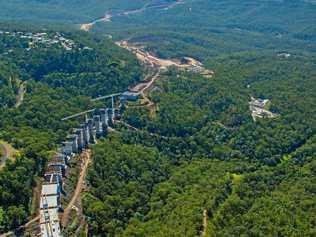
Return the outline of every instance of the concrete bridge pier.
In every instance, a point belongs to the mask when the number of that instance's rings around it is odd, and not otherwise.
[[[94,123],[93,124],[93,119],[88,119],[87,124],[88,124],[89,138],[89,142],[90,144],[94,144],[96,142],[96,138],[94,137],[96,137],[95,130],[93,125]]]

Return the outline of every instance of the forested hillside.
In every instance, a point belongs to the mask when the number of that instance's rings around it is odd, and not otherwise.
[[[133,41],[144,43],[148,49],[163,57],[192,56],[203,61],[207,58],[224,53],[230,53],[238,51],[258,50],[269,49],[277,52],[284,51],[315,52],[315,37],[316,29],[314,23],[316,19],[316,4],[310,1],[282,1],[270,0],[266,1],[256,0],[239,1],[235,0],[187,0],[182,4],[167,11],[159,11],[150,9],[142,14],[131,15],[127,17],[113,18],[113,23],[98,23],[96,30],[105,31],[119,37],[128,38]],[[125,30],[116,30],[123,25]]]
[[[149,148],[139,145],[129,144],[124,144],[116,137],[110,137],[112,138],[95,146],[93,151],[94,157],[93,166],[89,174],[88,180],[92,187],[89,193],[84,196],[85,213],[89,216],[92,231],[96,234],[101,233],[105,235],[113,236],[125,228],[131,217],[141,217],[148,212],[148,204],[154,185],[168,178],[169,170],[168,160],[164,157],[154,148]]]
[[[315,210],[315,162],[307,164],[302,167],[291,164],[282,165],[276,168],[266,168],[249,173],[250,169],[246,170],[247,166],[241,166],[233,162],[203,160],[180,166],[173,174],[168,181],[157,185],[149,202],[150,210],[145,217],[136,216],[132,219],[124,232],[117,236],[199,236],[203,230],[206,236],[277,236],[312,236],[315,232],[313,217]],[[206,226],[203,227],[203,218],[207,219]],[[203,217],[203,211],[208,214]]]
[[[0,233],[16,228],[27,221],[35,211],[32,207],[32,191],[48,160],[70,129],[79,125],[79,120],[61,121],[63,117],[104,104],[90,100],[97,96],[124,91],[143,79],[156,82],[140,92],[139,100],[120,105],[120,113],[106,138],[98,140],[96,145],[91,146],[92,158],[76,214],[82,215],[81,227],[91,236],[145,237],[242,236],[315,236],[316,190],[316,105],[316,6],[315,1],[295,0],[217,0],[94,0],[90,1],[78,0],[0,0],[0,86],[0,138],[14,146],[20,152],[0,170]],[[174,66],[167,68],[155,63],[142,65],[132,53],[139,49],[147,56],[172,59],[180,64],[190,57],[201,61],[200,67],[215,71],[208,78],[198,72]],[[136,46],[130,53],[113,43],[123,39]],[[75,224],[70,226],[63,234],[78,236]],[[77,31],[82,23],[87,25],[89,32]]]
[[[3,107],[12,107],[15,103],[15,95],[16,95],[18,91],[18,87],[20,83],[20,82],[18,78],[18,73],[15,67],[6,62],[1,62],[0,67],[0,83],[1,81],[0,90],[0,95],[1,93],[0,102],[0,106]]]
[[[316,99],[315,90],[316,66],[314,57],[295,56],[285,59],[272,54],[240,54],[218,59],[209,62],[210,66],[215,69],[216,75],[211,79],[191,74],[176,75],[176,71],[166,74],[157,86],[161,89],[151,93],[152,100],[157,104],[157,111],[156,116],[152,117],[142,108],[135,108],[128,110],[124,114],[126,121],[136,127],[147,130],[152,133],[177,139],[185,148],[183,155],[190,157],[198,153],[225,159],[232,157],[256,158],[267,164],[274,164],[282,160],[283,156],[292,152],[309,140],[315,132],[316,117],[313,104]],[[269,119],[264,119],[254,122],[248,104],[251,96],[258,98],[265,98],[270,100],[270,110],[278,114],[277,118]],[[178,144],[163,142],[162,149],[181,150]]]
[[[137,8],[142,6],[145,3],[150,1],[138,0],[131,1],[125,0],[119,0],[121,1],[111,0],[106,1],[100,0],[91,0],[88,2],[84,0],[70,0],[66,1],[62,0],[32,0],[28,1],[22,0],[17,0],[7,1],[1,0],[0,2],[1,6],[0,15],[1,20],[27,20],[32,22],[36,21],[49,23],[55,22],[73,24],[73,23],[78,24],[82,23],[86,21],[91,21],[99,17],[103,16],[106,11],[110,9],[117,9],[121,10]]]
[[[89,99],[98,95],[125,90],[129,84],[134,83],[140,79],[142,72],[140,66],[133,56],[122,50],[104,38],[75,32],[55,32],[41,29],[29,31],[8,27],[0,32],[0,138],[12,144],[15,148],[21,150],[20,155],[14,162],[8,161],[4,169],[0,171],[0,232],[17,227],[26,221],[30,213],[32,190],[36,176],[41,174],[46,162],[50,157],[51,151],[55,150],[57,144],[63,140],[68,130],[75,125],[77,121],[60,122],[62,117],[95,106]],[[23,83],[25,87],[23,99],[17,104],[19,89]]]
[[[50,0],[46,1],[34,0],[29,1],[21,0],[15,0],[7,1],[1,0],[0,19],[9,20],[26,20],[40,24],[46,22],[73,25],[79,25],[85,23],[89,23],[101,18],[106,14],[112,16],[110,21],[100,21],[91,29],[97,32],[110,34],[116,39],[127,39],[145,44],[148,49],[163,57],[191,56],[203,60],[218,54],[240,51],[269,49],[276,51],[294,51],[315,52],[315,36],[316,6],[315,2],[300,0],[294,1],[288,0],[284,1],[270,0],[266,1],[256,0],[239,1],[235,0],[184,0],[174,7],[167,8],[155,7],[166,3],[173,4],[177,0],[144,0],[130,1],[126,0],[110,1],[95,0],[91,1],[74,1]]]
[[[296,236],[312,236],[315,232],[315,228],[313,215],[315,211],[315,162],[312,156],[305,156],[304,164],[300,165],[301,161],[294,159],[282,163],[273,167],[267,167],[255,162],[251,162],[240,159],[232,159],[228,161],[221,161],[196,155],[191,161],[187,162],[178,156],[178,162],[158,153],[157,150],[138,145],[127,145],[117,138],[112,137],[94,147],[94,163],[88,179],[91,186],[90,192],[84,195],[85,214],[89,217],[90,233],[97,236],[199,236],[203,234],[207,236],[263,236],[267,235]]]
[[[149,98],[156,104],[156,110],[154,114],[144,107],[128,106],[122,119],[140,131],[128,131],[121,127],[121,138],[113,137],[97,145],[93,151],[94,163],[88,178],[91,189],[85,196],[85,213],[89,218],[91,234],[103,236],[203,236],[293,236],[312,236],[315,232],[313,214],[315,210],[315,134],[315,85],[316,71],[315,58],[296,54],[286,58],[270,53],[254,53],[238,54],[212,59],[207,64],[217,72],[212,79],[188,73],[182,73],[176,70],[165,73],[156,85]],[[278,115],[274,118],[260,118],[253,120],[249,106],[250,96],[270,99],[269,109]],[[142,184],[144,177],[147,185]],[[158,164],[152,163],[156,159]]]

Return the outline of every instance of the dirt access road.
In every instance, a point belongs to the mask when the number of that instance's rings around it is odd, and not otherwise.
[[[84,181],[86,176],[87,170],[91,161],[91,150],[89,149],[84,151],[83,151],[81,155],[81,169],[76,187],[72,197],[69,203],[65,209],[61,219],[61,223],[63,227],[66,227],[68,224],[70,216],[71,211],[73,207],[77,201],[80,196],[82,190],[84,185]]]
[[[160,72],[161,72],[159,68],[158,70],[147,84],[140,90],[140,94],[143,98],[147,107],[151,107],[155,105],[154,104],[149,98],[147,95],[146,91],[152,87],[152,86],[156,81],[159,77],[160,76]]]

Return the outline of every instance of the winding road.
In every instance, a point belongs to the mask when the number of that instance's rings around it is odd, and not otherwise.
[[[168,10],[180,4],[184,4],[184,0],[176,0],[176,1],[169,3],[163,3],[155,5],[151,5],[151,3],[148,3],[141,7],[142,8],[132,10],[124,11],[119,11],[113,12],[115,11],[110,11],[106,12],[104,16],[93,21],[89,23],[82,24],[80,25],[80,29],[85,31],[89,31],[93,26],[99,22],[110,22],[113,17],[119,17],[137,14],[144,12],[147,10],[151,9]]]

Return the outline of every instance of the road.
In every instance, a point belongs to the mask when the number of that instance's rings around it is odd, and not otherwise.
[[[142,94],[146,93],[144,92],[151,87],[159,77],[161,72],[160,67],[158,70],[147,84],[146,86],[141,89],[140,93]]]
[[[81,165],[81,169],[75,191],[69,203],[65,209],[61,220],[62,226],[65,227],[68,225],[69,220],[71,211],[73,207],[77,201],[81,193],[86,175],[88,167],[91,161],[91,150],[86,150],[82,152],[81,157],[82,161]]]
[[[168,10],[180,4],[184,4],[184,0],[179,0],[174,2],[168,3],[164,3],[156,5],[145,4],[145,5],[138,9],[123,11],[110,12],[106,12],[103,17],[97,19],[89,23],[81,24],[80,27],[81,30],[87,31],[91,30],[94,25],[99,22],[110,22],[113,17],[119,17],[137,14],[144,12],[149,9]]]
[[[152,107],[156,105],[149,99],[149,98],[146,92],[156,81],[159,78],[160,74],[160,67],[158,70],[148,83],[147,83],[145,87],[143,87],[140,91],[140,93],[143,98],[145,102],[144,101],[145,106],[151,109],[153,109]]]
[[[132,88],[132,91],[138,93],[143,97],[144,103],[141,103],[143,104],[136,107],[145,107],[149,108],[150,112],[150,114],[154,114],[155,112],[155,105],[150,99],[148,96],[148,92],[147,92],[152,86],[159,78],[162,70],[167,67],[170,66],[176,66],[177,64],[171,60],[160,59],[140,49],[135,46],[131,45],[126,41],[120,41],[115,43],[117,44],[117,45],[130,51],[135,54],[138,59],[145,65],[143,66],[150,68],[149,73],[146,77],[146,82],[141,82],[137,85]],[[155,72],[153,75],[150,73],[154,71]],[[148,81],[149,77],[151,79]]]

